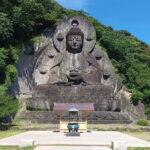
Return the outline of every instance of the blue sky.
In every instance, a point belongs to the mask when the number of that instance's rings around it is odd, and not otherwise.
[[[85,11],[90,15],[94,17],[99,21],[105,25],[110,26],[117,30],[127,30],[130,32],[139,39],[149,44],[150,44],[150,0],[57,0],[60,4],[66,8],[74,9],[77,10],[81,10],[81,9]]]

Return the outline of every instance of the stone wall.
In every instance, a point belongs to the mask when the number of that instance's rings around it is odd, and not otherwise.
[[[92,124],[107,123],[130,123],[132,122],[127,114],[118,112],[98,111],[93,111],[93,113],[92,111],[88,117],[88,123]],[[57,116],[54,112],[50,111],[31,111],[29,112],[24,112],[20,113],[20,114],[18,118],[22,120],[28,120],[32,122],[33,123],[47,123],[52,124],[50,123],[54,124],[53,123],[59,124],[59,116]]]
[[[89,102],[94,103],[95,107],[95,110],[111,110],[111,107],[113,102],[112,100],[113,98],[111,94],[112,93],[111,89],[112,90],[110,86],[100,85],[88,85],[84,86],[80,85],[68,86],[59,86],[59,87],[56,85],[45,85],[43,86],[38,86],[36,89],[35,93],[32,98],[28,101],[28,108],[37,108],[42,109],[46,108],[48,110],[52,110],[54,101],[55,102],[68,103],[85,103]]]

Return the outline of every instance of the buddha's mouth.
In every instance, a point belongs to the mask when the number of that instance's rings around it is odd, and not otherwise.
[[[74,80],[78,80],[82,79],[81,73],[80,73],[76,70],[71,70],[69,75],[69,79]]]
[[[75,45],[72,45],[72,49],[79,49],[81,47],[79,45],[73,46]]]
[[[77,44],[73,44],[72,47],[77,48],[81,46]]]

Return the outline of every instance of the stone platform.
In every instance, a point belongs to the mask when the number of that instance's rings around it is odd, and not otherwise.
[[[110,111],[113,103],[113,97],[112,93],[113,93],[111,86],[101,85],[103,84],[97,85],[85,85],[87,86],[79,85],[66,86],[60,85],[46,85],[48,84],[37,86],[31,99],[30,98],[27,104],[29,110],[32,109],[38,109],[53,110],[53,106],[54,102],[57,103],[94,103],[94,110],[99,111],[104,111],[102,110]]]
[[[88,123],[93,124],[104,123],[102,124],[115,123],[125,123],[127,124],[132,122],[127,114],[119,112],[115,112],[101,111],[92,111],[88,117]],[[60,119],[59,118],[53,111],[26,111],[28,112],[24,112],[20,113],[19,118],[19,119],[24,120],[28,120],[32,122],[33,123],[55,123],[59,124]]]
[[[69,148],[73,146],[74,148],[74,150],[77,150],[77,147],[92,147],[97,149],[100,148],[104,147],[108,149],[112,149],[112,141],[114,144],[114,148],[119,148],[119,150],[121,150],[120,147],[122,148],[131,147],[150,147],[150,142],[133,137],[119,132],[111,131],[98,131],[100,132],[93,131],[90,133],[80,133],[82,134],[78,137],[69,137],[64,133],[55,132],[49,131],[27,131],[29,132],[21,133],[21,134],[6,138],[0,140],[0,145],[7,145],[14,146],[28,145],[34,143],[35,146],[41,146],[42,147],[48,146],[50,150],[55,147],[56,149],[57,150],[58,150],[58,147],[62,148],[67,146],[69,150],[71,150]],[[42,150],[47,150],[45,149],[39,149]],[[37,150],[38,150],[38,147],[37,148]],[[64,149],[59,149],[62,150]],[[83,150],[85,149],[80,149]]]

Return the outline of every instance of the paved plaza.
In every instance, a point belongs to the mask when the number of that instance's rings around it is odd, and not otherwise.
[[[108,147],[104,146],[60,146],[62,147],[54,146],[40,146],[35,149],[36,150],[112,150]]]
[[[87,150],[110,150],[110,148],[113,141],[114,145],[118,145],[120,147],[150,147],[150,142],[133,137],[119,132],[113,131],[93,131],[90,133],[81,133],[80,137],[69,137],[65,135],[65,133],[54,132],[50,131],[29,131],[11,137],[5,138],[0,140],[0,145],[13,145],[11,146],[20,145],[26,145],[33,144],[37,146],[36,150],[76,150],[82,148],[82,150],[86,149]]]

